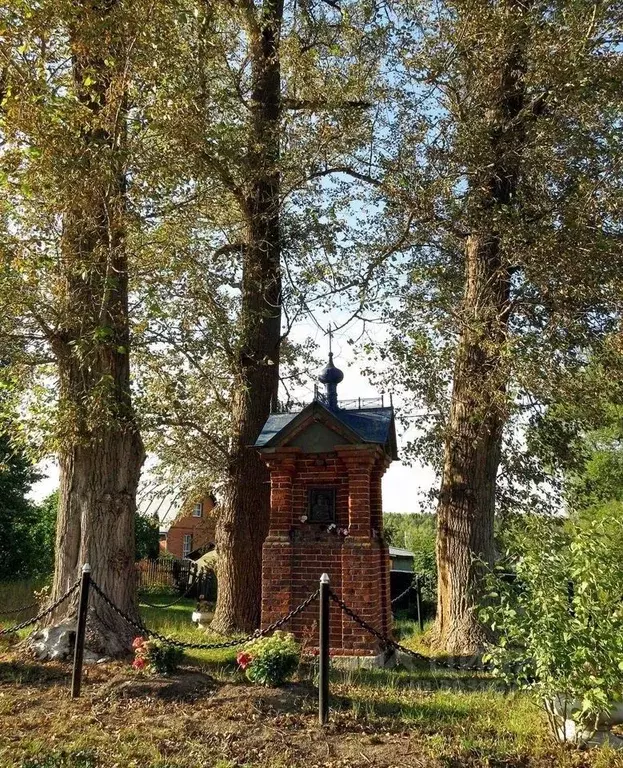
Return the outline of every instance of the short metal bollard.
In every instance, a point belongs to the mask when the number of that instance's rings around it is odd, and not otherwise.
[[[416,608],[419,627],[420,632],[423,632],[424,628],[424,624],[422,606],[422,593],[420,576],[418,574],[416,577],[416,584],[415,588],[416,596]]]
[[[82,676],[82,671],[88,604],[91,575],[91,568],[88,563],[83,566],[81,583],[78,615],[75,641],[71,696],[76,699],[80,696]]]
[[[329,706],[329,666],[330,662],[329,651],[330,636],[329,631],[329,584],[330,582],[328,574],[323,573],[320,578],[320,589],[319,644],[319,721],[320,725],[324,725],[328,722]]]

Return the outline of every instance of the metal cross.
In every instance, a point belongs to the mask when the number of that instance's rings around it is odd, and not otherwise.
[[[331,356],[332,352],[332,344],[333,332],[332,327],[330,322],[329,324],[327,334],[329,337],[329,353]]]

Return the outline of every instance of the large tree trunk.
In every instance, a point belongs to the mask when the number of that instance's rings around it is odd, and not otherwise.
[[[136,509],[136,493],[143,457],[142,445],[137,431],[130,429],[124,434],[119,430],[112,430],[86,445],[76,445],[71,453],[64,452],[60,460],[61,475],[53,597],[63,594],[77,578],[84,562],[92,566],[92,577],[118,607],[135,619],[139,619],[136,601],[136,574],[134,560],[134,517]],[[128,650],[137,631],[125,622],[97,596],[93,596],[89,611],[87,644],[93,649],[109,655],[117,655]],[[75,610],[75,601],[53,617],[56,623],[66,620]]]
[[[457,349],[452,397],[445,448],[445,457],[438,515],[437,553],[438,573],[438,603],[436,641],[447,653],[470,654],[482,647],[486,635],[475,613],[483,564],[490,564],[493,559],[493,536],[496,478],[499,463],[504,413],[504,399],[507,374],[501,354],[506,331],[505,315],[508,304],[509,282],[508,271],[501,266],[497,240],[472,235],[466,245],[466,285],[464,299],[465,314],[472,314]]]
[[[124,170],[125,110],[123,49],[116,36],[115,3],[108,0],[85,0],[70,26],[75,92],[87,115],[71,158],[81,169],[81,176],[69,196],[63,215],[62,260],[63,294],[59,300],[61,322],[52,342],[59,370],[60,450],[60,490],[53,597],[60,597],[79,576],[83,564],[90,563],[93,578],[121,610],[137,620],[134,530],[137,486],[144,453],[131,402],[130,385],[128,294],[128,266],[125,242],[126,186]],[[94,595],[89,606],[88,642],[91,647],[109,655],[128,650],[136,631]],[[51,618],[58,624],[75,614],[76,600],[64,604]]]
[[[499,221],[515,202],[522,151],[525,145],[528,116],[525,109],[525,44],[527,40],[529,4],[519,0],[506,0],[503,8],[507,21],[506,36],[498,44],[495,53],[499,66],[491,76],[490,88],[480,90],[490,95],[485,111],[487,140],[470,175],[469,208],[470,234],[464,247],[465,285],[461,314],[462,328],[456,355],[451,405],[446,431],[445,453],[438,513],[437,561],[438,567],[438,599],[435,641],[439,648],[451,654],[473,654],[482,649],[487,634],[477,617],[477,606],[482,594],[481,579],[484,568],[492,562],[496,480],[500,460],[502,435],[507,412],[506,393],[508,378],[505,351],[511,306],[510,293],[512,269],[500,246]]]
[[[235,431],[228,477],[217,527],[218,573],[218,598],[213,624],[218,631],[249,630],[258,626],[260,618],[262,545],[269,529],[269,474],[253,446],[276,400],[279,378],[279,353],[281,334],[280,226],[279,222],[280,202],[279,147],[281,104],[279,36],[283,11],[283,0],[266,0],[250,30],[252,70],[253,77],[249,142],[249,184],[244,211],[247,223],[247,240],[243,263],[241,338],[233,403]]]

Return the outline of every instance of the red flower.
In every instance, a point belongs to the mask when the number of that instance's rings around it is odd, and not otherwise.
[[[133,661],[132,666],[133,668],[138,670],[143,669],[146,665],[146,661],[142,658],[137,658]]]
[[[137,636],[134,640],[132,644],[133,649],[138,649],[142,647],[145,641],[143,637],[139,636]]]
[[[236,658],[238,664],[241,669],[244,670],[249,666],[252,660],[252,656],[248,653],[243,651],[238,654]]]

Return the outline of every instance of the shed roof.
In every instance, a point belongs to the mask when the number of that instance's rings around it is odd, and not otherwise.
[[[397,557],[414,558],[414,552],[404,549],[389,546],[389,553],[390,557]]]

